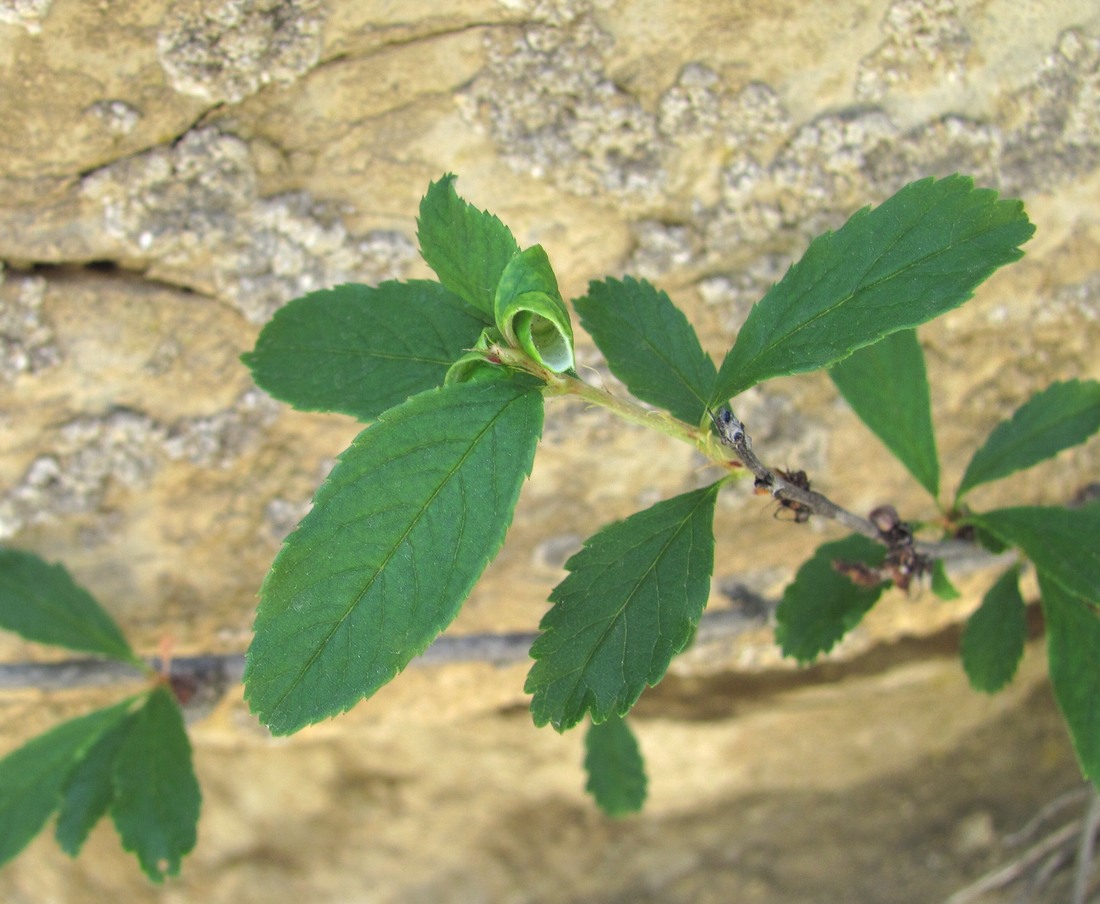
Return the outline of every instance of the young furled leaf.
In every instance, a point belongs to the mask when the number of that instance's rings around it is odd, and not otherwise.
[[[85,753],[106,732],[125,718],[134,699],[128,699],[118,704],[68,721],[33,739],[0,760],[0,864],[5,863],[21,851],[40,830],[61,803],[63,787],[69,775]]]
[[[885,548],[860,535],[853,535],[844,539],[823,544],[799,569],[793,582],[787,586],[776,612],[777,624],[775,636],[784,654],[805,663],[828,651],[849,631],[854,628],[880,597],[885,585],[860,587],[834,567],[835,562],[860,562],[877,567],[885,558]]]
[[[573,336],[569,314],[559,292],[555,275],[543,247],[535,245],[513,256],[500,277],[494,303],[496,326],[509,344],[520,347],[534,360],[557,374],[574,368]]]
[[[519,252],[519,247],[510,231],[497,217],[474,207],[459,197],[453,187],[455,176],[448,174],[430,186],[420,205],[418,221],[418,239],[422,256],[444,286],[491,319],[493,315],[495,293],[501,276],[512,257]]]
[[[1007,544],[1019,547],[1041,573],[1045,573],[1050,582],[1059,584],[1069,593],[1093,604],[1100,605],[1100,522],[1100,505],[1095,504],[1078,509],[1026,506],[1001,509],[969,517],[969,521]]]
[[[664,501],[600,530],[565,564],[570,573],[550,594],[553,605],[540,622],[541,633],[532,646],[530,655],[535,659],[524,688],[533,695],[531,710],[536,725],[552,724],[559,732],[574,726],[589,712],[594,723],[628,712],[646,686],[658,683],[674,655],[684,649],[707,602],[713,565],[713,514],[718,483]]]
[[[49,564],[32,553],[11,549],[0,549],[0,627],[18,633],[26,639],[106,656],[121,661],[140,665],[140,661],[133,652],[115,621],[86,590],[75,583],[61,564]]]
[[[621,281],[610,278],[590,283],[587,295],[573,302],[582,324],[605,356],[610,369],[637,398],[665,409],[682,421],[697,425],[705,416],[717,374],[713,361],[702,348],[693,327],[666,294],[646,282],[628,277]]]
[[[149,693],[143,706],[134,715],[131,730],[126,733],[115,756],[114,783],[115,795],[111,805],[111,815],[125,849],[136,854],[142,869],[151,880],[161,883],[166,875],[178,875],[182,857],[192,850],[197,840],[197,825],[201,803],[201,792],[193,770],[191,749],[180,710],[168,687],[158,686]]]
[[[473,344],[487,319],[437,282],[420,281],[386,282],[376,287],[347,284],[305,295],[280,308],[259,334],[254,350],[241,356],[251,370],[256,383],[268,393],[300,410],[341,412],[367,422],[415,394],[441,384],[449,367]]]
[[[1035,232],[1018,200],[998,200],[994,191],[974,188],[971,179],[956,175],[938,180],[926,179],[909,184],[875,209],[865,208],[852,216],[839,230],[818,236],[785,276],[754,306],[720,368],[711,404],[719,404],[766,379],[828,367],[860,348],[899,330],[912,328],[962,304],[994,270],[1023,256],[1019,248]]]
[[[1096,667],[1100,659],[1100,614],[1094,606],[1067,592],[1059,582],[1051,580],[1040,568],[1038,575],[1045,624],[1050,678],[1055,697],[1066,721],[1077,757],[1085,777],[1100,788],[1100,670]]]
[[[971,684],[977,690],[993,694],[1011,681],[1024,651],[1027,632],[1026,608],[1018,587],[1018,568],[1014,566],[1006,571],[984,596],[982,604],[970,617],[963,634],[961,646],[962,662]]]
[[[1072,380],[1053,384],[1035,395],[1015,412],[1012,418],[997,425],[969,463],[956,495],[956,503],[972,488],[1034,465],[1088,439],[1100,428],[1100,382]]]
[[[646,798],[647,782],[642,755],[635,736],[626,719],[614,716],[601,723],[590,723],[586,733],[584,766],[588,776],[586,788],[602,811],[614,819],[642,810]]]
[[[935,499],[939,490],[939,465],[933,429],[929,391],[923,353],[914,330],[901,330],[855,352],[832,367],[829,372],[836,386],[855,412]]]
[[[287,734],[351,707],[392,679],[454,619],[478,577],[501,546],[525,477],[529,474],[542,425],[543,401],[536,380],[521,378],[451,384],[422,394],[387,412],[355,439],[314,497],[313,509],[285,542],[264,582],[244,677],[248,703],[275,734]]]

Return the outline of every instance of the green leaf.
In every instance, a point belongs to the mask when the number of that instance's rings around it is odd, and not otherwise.
[[[971,684],[978,691],[994,693],[1009,683],[1014,675],[1024,651],[1027,632],[1026,607],[1018,587],[1018,568],[1014,566],[1006,571],[984,596],[982,604],[969,618],[961,642],[962,662]]]
[[[1050,677],[1055,697],[1067,723],[1074,748],[1084,776],[1100,788],[1100,670],[1096,667],[1100,659],[1100,615],[1095,607],[1065,591],[1059,582],[1050,580],[1041,569],[1038,574],[1046,631]]]
[[[971,516],[967,519],[1007,544],[1019,547],[1041,572],[1045,572],[1050,580],[1059,584],[1072,595],[1100,604],[1100,525],[1100,504],[1076,509],[1053,507],[1023,507],[1007,508]]]
[[[277,311],[259,335],[254,351],[242,355],[242,361],[251,369],[255,382],[266,392],[300,410],[341,412],[367,422],[413,395],[441,384],[449,367],[475,340],[487,321],[441,285],[432,281],[385,282],[377,287],[348,284],[298,297]]]
[[[574,368],[573,336],[569,315],[559,292],[556,279],[545,251],[538,244],[514,255],[502,274],[495,295],[494,309],[496,325],[508,343],[521,348],[533,359],[557,374]]]
[[[542,398],[533,379],[458,383],[418,395],[387,413],[355,439],[316,494],[312,510],[285,543],[264,582],[245,672],[246,697],[251,707],[276,734],[286,734],[347,709],[388,682],[453,620],[478,577],[502,544],[524,477],[529,473],[542,424]]]
[[[473,207],[458,196],[453,187],[454,176],[449,174],[430,186],[420,205],[418,221],[418,238],[422,257],[447,288],[478,310],[492,318],[497,286],[504,269],[519,248],[511,232],[497,217]]]
[[[21,851],[42,828],[61,802],[62,789],[68,776],[83,755],[103,733],[124,719],[133,700],[127,700],[120,703],[65,722],[30,741],[0,760],[0,864],[5,863]]]
[[[999,424],[971,459],[956,495],[956,502],[975,486],[998,479],[1031,466],[1088,439],[1100,428],[1100,382],[1071,380],[1054,384],[1034,396],[1016,411],[1012,418]]]
[[[50,565],[32,553],[11,549],[0,549],[0,627],[17,633],[29,640],[107,656],[124,662],[139,663],[117,624],[88,592],[74,582],[64,567],[59,564]]]
[[[61,807],[57,821],[55,834],[60,847],[71,856],[76,856],[94,825],[106,814],[114,798],[114,773],[117,756],[134,724],[134,716],[128,716],[102,734],[86,753],[70,774],[64,786]]]
[[[942,600],[949,601],[960,598],[961,594],[949,579],[942,559],[934,559],[933,564],[931,587],[933,593]]]
[[[909,184],[877,208],[863,208],[837,231],[816,237],[803,256],[752,310],[721,366],[712,403],[717,404],[769,378],[824,368],[896,331],[914,327],[962,304],[994,270],[1023,256],[1018,246],[1028,240],[1034,231],[1019,201],[999,200],[992,190],[975,189],[971,180],[957,175],[938,180],[926,179]]]
[[[937,497],[939,488],[939,464],[934,436],[928,384],[923,353],[914,330],[901,330],[855,352],[831,368],[829,372],[836,386],[855,412],[933,497]]]
[[[590,723],[586,734],[584,766],[588,776],[586,788],[602,811],[610,817],[621,817],[641,810],[646,799],[647,783],[643,760],[637,740],[625,719],[613,716],[601,723]]]
[[[716,379],[716,369],[709,355],[702,349],[694,328],[666,294],[646,282],[627,277],[622,281],[611,279],[590,283],[587,295],[573,302],[583,326],[592,337],[606,358],[610,369],[637,398],[667,410],[674,416],[688,423],[697,424],[705,417]]]
[[[852,535],[845,539],[824,544],[799,569],[793,582],[786,588],[776,613],[777,623],[775,636],[784,654],[805,663],[828,651],[849,631],[854,628],[880,597],[885,585],[868,588],[858,586],[834,567],[834,562],[861,562],[873,566],[880,565],[886,555],[883,547],[860,535]]]
[[[182,857],[193,849],[197,838],[196,830],[201,804],[201,792],[192,766],[191,749],[180,710],[167,687],[160,686],[150,692],[143,707],[134,714],[132,730],[127,733],[116,756],[114,774],[115,796],[111,808],[111,814],[125,849],[136,854],[142,869],[151,880],[159,883],[167,875],[178,875]]]
[[[664,674],[673,656],[685,648],[706,604],[713,565],[713,513],[718,484],[664,501],[600,530],[565,564],[570,573],[551,593],[552,607],[540,622],[541,633],[532,646],[530,655],[535,659],[524,688],[533,695],[531,709],[536,725],[552,724],[560,732],[577,724],[588,711],[595,723],[627,712],[647,685],[655,685]]]

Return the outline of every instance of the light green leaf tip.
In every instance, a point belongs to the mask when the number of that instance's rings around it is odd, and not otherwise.
[[[495,295],[494,312],[498,329],[509,344],[521,348],[533,359],[555,373],[574,369],[573,336],[569,314],[559,292],[556,279],[546,254],[541,246],[535,245],[514,256],[503,272]]]

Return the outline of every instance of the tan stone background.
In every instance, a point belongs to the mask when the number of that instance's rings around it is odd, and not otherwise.
[[[272,311],[295,295],[335,283],[428,275],[415,253],[415,207],[429,181],[453,170],[461,194],[509,223],[521,244],[544,244],[568,298],[582,294],[589,279],[626,272],[656,281],[686,310],[712,354],[724,354],[747,310],[817,233],[920,176],[962,172],[1025,202],[1038,230],[1022,262],[998,274],[965,307],[923,330],[946,487],[988,429],[1051,379],[1100,376],[1100,11],[1092,0],[845,0],[837,3],[639,0],[475,0],[448,4],[337,0],[0,0],[0,540],[64,562],[150,654],[167,635],[180,653],[243,651],[262,574],[336,455],[358,430],[347,418],[296,414],[259,393],[238,361]],[[11,902],[132,900],[173,902],[938,901],[1014,853],[1003,839],[1079,776],[1047,689],[1039,640],[1010,690],[992,699],[969,692],[957,661],[958,625],[990,581],[985,573],[960,577],[965,598],[948,606],[927,594],[886,599],[827,666],[796,674],[779,661],[765,629],[691,653],[639,707],[635,724],[648,760],[651,798],[645,814],[614,824],[598,816],[582,791],[580,735],[535,731],[524,711],[523,667],[471,664],[412,669],[354,713],[286,740],[270,740],[232,691],[191,733],[205,796],[199,844],[178,881],[152,889],[105,824],[73,862],[46,836],[0,873],[0,899]],[[602,523],[711,478],[691,451],[571,404],[556,402],[508,543],[453,627],[456,634],[534,629],[566,557]],[[932,514],[918,489],[856,422],[825,378],[815,375],[773,382],[738,401],[757,448],[770,463],[807,469],[819,488],[857,512],[890,500],[910,519]],[[721,497],[712,609],[735,609],[744,589],[775,598],[800,561],[835,529],[777,522],[766,503],[736,489]],[[1062,502],[1100,473],[1096,441],[1028,474],[973,493],[975,504]],[[3,692],[1,752],[116,692]],[[0,661],[42,660],[56,654],[2,635]],[[596,351],[581,337],[583,372],[614,387]]]

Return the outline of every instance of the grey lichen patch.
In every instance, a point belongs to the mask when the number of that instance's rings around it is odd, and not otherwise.
[[[32,34],[38,34],[41,30],[41,23],[48,13],[52,0],[0,0],[0,23],[5,23],[22,27]]]
[[[179,0],[168,12],[158,35],[157,44],[158,57],[172,87],[179,92],[212,101],[236,102],[255,93],[266,84],[291,82],[316,65],[321,53],[321,35],[325,10],[320,0],[224,0],[212,3],[207,0]]]
[[[259,442],[265,429],[278,415],[281,406],[267,395],[256,389],[251,389],[242,394],[230,408],[211,415],[186,419],[172,427],[164,441],[164,452],[170,460],[185,460],[196,465],[206,467],[215,466],[225,468],[233,464],[242,453]]]
[[[861,61],[855,87],[856,99],[863,101],[879,101],[899,86],[914,83],[920,86],[957,82],[965,78],[967,57],[971,48],[971,39],[954,0],[893,0],[881,26],[887,38],[873,53]]]
[[[18,375],[39,372],[58,363],[60,355],[52,326],[41,311],[46,284],[41,277],[7,277],[0,266],[0,382],[12,382]]]
[[[120,246],[116,253],[146,266],[151,276],[224,299],[255,323],[267,320],[275,309],[297,295],[349,280],[372,282],[401,277],[416,254],[412,242],[401,233],[382,230],[354,236],[344,227],[338,208],[318,202],[302,191],[261,199],[248,146],[239,139],[212,129],[194,130],[172,147],[161,147],[106,167],[84,180],[82,195],[100,209],[105,230]]]
[[[103,100],[95,102],[88,107],[86,112],[96,119],[109,133],[121,137],[129,134],[136,128],[143,115],[140,111],[126,102],[119,100]]]
[[[640,200],[658,198],[662,185],[662,139],[657,130],[656,117],[642,108],[636,99],[616,86],[605,72],[605,58],[614,42],[588,15],[574,11],[567,16],[559,9],[554,18],[488,34],[488,64],[459,99],[465,115],[482,126],[497,144],[504,160],[518,171],[551,180],[565,190],[581,196],[615,195]]]

